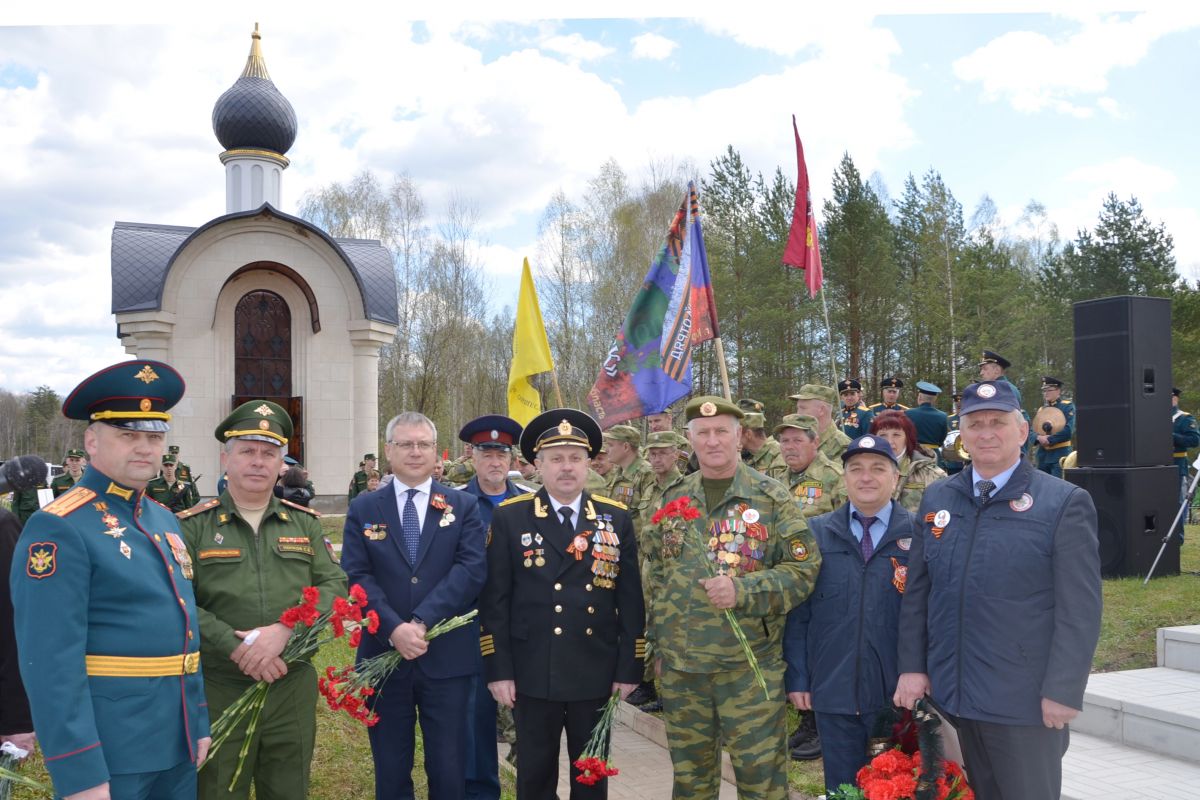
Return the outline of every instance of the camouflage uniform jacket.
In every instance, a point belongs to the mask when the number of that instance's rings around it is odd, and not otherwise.
[[[463,456],[446,464],[442,480],[443,482],[457,486],[466,485],[476,473],[473,461],[470,457]]]
[[[661,482],[656,477],[647,483],[639,498],[639,504],[637,508],[633,509],[635,526],[638,534],[651,524],[650,519],[656,510],[661,506],[664,493],[671,485],[682,477],[682,473],[674,465]],[[639,551],[644,553],[645,549],[639,535]]]
[[[798,505],[783,485],[739,462],[730,487],[718,505],[700,518],[685,524],[680,518],[668,518],[646,528],[641,537],[650,546],[643,555],[646,566],[643,581],[650,589],[652,604],[647,610],[647,638],[669,669],[698,673],[711,673],[747,667],[745,655],[723,612],[713,606],[699,580],[714,575],[717,565],[733,578],[737,596],[732,611],[762,667],[782,668],[782,638],[787,612],[810,595],[822,558]],[[700,471],[674,482],[663,494],[663,504],[688,496],[691,506],[703,512],[707,504]]]
[[[654,473],[648,462],[639,457],[626,467],[613,467],[608,476],[608,486],[605,494],[623,504],[629,509],[634,510],[638,507],[640,494],[654,478]]]
[[[935,460],[918,451],[900,459],[900,477],[897,488],[893,495],[893,499],[898,501],[904,508],[914,513],[918,510],[925,490],[927,486],[946,477],[946,472],[938,467]]]
[[[801,504],[805,518],[826,513],[843,504],[847,499],[842,467],[831,460],[818,450],[815,459],[804,472],[791,472],[782,456],[774,461],[768,474],[788,487],[794,496]]]
[[[842,453],[844,452],[852,440],[835,424],[830,424],[820,436],[819,450],[834,463],[840,462]]]
[[[757,453],[750,454],[742,460],[754,470],[767,474],[773,462],[781,456],[777,443],[775,448],[771,448],[769,444],[765,444]]]

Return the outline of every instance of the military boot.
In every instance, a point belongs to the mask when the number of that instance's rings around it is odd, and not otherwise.
[[[821,750],[820,739],[817,731],[814,712],[801,712],[799,725],[787,740],[791,759],[799,761],[815,760],[821,756]]]

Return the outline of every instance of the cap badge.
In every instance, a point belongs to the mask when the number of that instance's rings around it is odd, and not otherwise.
[[[149,384],[160,378],[153,370],[150,365],[146,364],[142,368],[134,377],[142,381],[146,384]]]
[[[273,411],[265,402],[258,407],[254,409],[254,413],[258,414],[261,416],[271,416],[275,415]]]
[[[490,433],[490,438],[493,440],[499,440],[499,431],[494,429]]]
[[[139,403],[139,407],[142,412],[147,412],[151,410],[152,406],[152,402],[147,398],[143,398]]]
[[[860,439],[859,443],[859,447],[869,449],[874,448],[876,443],[872,437],[868,436]]]
[[[707,401],[702,403],[699,409],[701,415],[705,417],[710,417],[716,415],[717,411],[716,405],[712,401]]]
[[[266,419],[259,421],[258,426],[260,430],[269,430],[270,424]]]
[[[559,424],[557,428],[560,435],[566,436],[571,434],[573,427],[570,422],[564,419]]]
[[[980,386],[977,392],[978,396],[988,400],[996,395],[996,388],[990,384],[985,384]]]

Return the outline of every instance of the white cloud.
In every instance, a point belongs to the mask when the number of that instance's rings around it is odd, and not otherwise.
[[[631,42],[633,46],[632,55],[634,59],[663,60],[669,57],[674,50],[678,47],[678,43],[670,39],[654,33],[647,32],[632,38]]]
[[[867,28],[877,12],[867,3],[818,4],[791,2],[762,4],[729,3],[711,4],[697,12],[697,22],[711,32],[728,36],[740,44],[782,55],[793,55],[812,45],[828,46],[832,43],[847,42]]]
[[[1081,117],[1091,116],[1090,98],[1108,91],[1110,73],[1117,69],[1132,67],[1141,61],[1154,43],[1164,36],[1200,25],[1200,9],[1192,4],[1179,4],[1171,9],[1150,11],[1130,18],[1111,16],[1083,18],[1076,33],[1055,38],[1031,31],[1009,31],[952,64],[955,76],[965,82],[979,84],[988,100],[1005,100],[1017,111],[1028,113],[1050,110]]]
[[[572,62],[583,62],[597,60],[613,53],[614,49],[595,41],[588,40],[578,33],[573,33],[568,35],[558,35],[547,38],[541,42],[541,47],[552,52],[565,56]]]

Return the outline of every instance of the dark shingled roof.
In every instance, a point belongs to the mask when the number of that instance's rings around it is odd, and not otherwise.
[[[163,288],[176,255],[194,238],[210,228],[228,221],[254,217],[263,214],[303,227],[325,240],[346,264],[358,285],[367,319],[394,325],[398,324],[397,287],[391,254],[376,240],[334,238],[308,221],[278,211],[265,203],[261,208],[226,215],[212,220],[199,228],[124,222],[114,223],[111,254],[112,292],[112,310],[114,314],[161,309]]]

